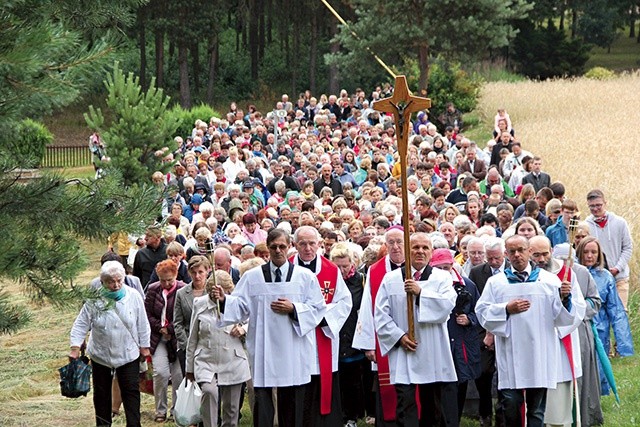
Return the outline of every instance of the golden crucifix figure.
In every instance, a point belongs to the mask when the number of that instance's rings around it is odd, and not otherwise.
[[[408,140],[412,113],[431,108],[431,99],[411,95],[404,75],[396,76],[393,97],[373,102],[373,109],[381,112],[393,114],[397,138],[397,145],[401,164],[402,194],[402,202],[403,210],[402,221],[404,229],[405,278],[411,278],[410,241],[410,230],[409,213],[408,190],[407,186]],[[415,342],[414,306],[412,294],[408,293],[407,298],[408,322],[409,328],[408,335],[411,340]]]

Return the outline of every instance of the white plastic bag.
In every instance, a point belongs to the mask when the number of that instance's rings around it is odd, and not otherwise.
[[[174,412],[174,418],[177,425],[184,426],[197,425],[202,421],[202,417],[200,413],[202,392],[197,383],[193,381],[188,381],[184,378],[176,392],[177,396]]]

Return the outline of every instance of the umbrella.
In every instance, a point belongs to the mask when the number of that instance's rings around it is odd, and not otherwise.
[[[620,403],[620,400],[613,372],[611,363],[600,339],[596,328],[594,323],[592,321],[591,326],[593,332],[597,355],[603,369],[603,372],[612,390],[615,397],[617,403]]]

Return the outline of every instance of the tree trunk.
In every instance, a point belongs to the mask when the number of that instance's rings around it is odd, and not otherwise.
[[[316,76],[317,58],[318,54],[317,50],[318,28],[318,24],[317,13],[312,13],[311,20],[311,33],[310,48],[309,71],[309,78],[310,90],[312,94],[316,94]]]
[[[186,109],[191,108],[191,101],[189,79],[188,70],[189,72],[188,59],[188,48],[185,40],[180,40],[178,43],[178,52],[179,74],[179,79],[180,105]]]
[[[564,30],[565,20],[565,4],[566,3],[562,2],[560,8],[560,15],[559,30],[563,31]]]
[[[300,58],[300,32],[301,32],[299,19],[295,19],[293,25],[293,52],[294,58]],[[293,98],[297,92],[298,76],[298,72],[299,68],[296,64],[296,66],[292,67],[291,82],[291,94],[292,100],[298,98]]]
[[[218,53],[218,34],[213,31],[209,38],[209,44],[208,48],[209,58],[209,67],[207,87],[206,94],[206,101],[208,105],[213,105],[214,95],[214,85],[216,74],[217,69]]]
[[[139,32],[139,43],[140,63],[139,72],[140,84],[143,90],[147,90],[146,73],[146,41],[145,18],[145,14],[143,11],[144,8],[139,8],[137,16]]]
[[[259,72],[259,59],[258,52],[259,48],[258,31],[258,17],[256,13],[258,9],[257,3],[262,0],[249,0],[249,46],[251,65],[251,77],[255,82],[258,78]]]
[[[267,13],[266,30],[266,34],[267,44],[271,45],[273,41],[273,36],[272,32],[273,28],[273,23],[274,5],[272,0],[267,0],[265,9]]]
[[[329,93],[333,94],[337,94],[339,91],[339,81],[338,70],[336,65],[329,65]],[[333,38],[337,33],[337,24],[335,19],[332,18],[330,26],[330,37]],[[339,52],[340,46],[338,42],[332,42],[330,46],[330,53],[334,54]]]
[[[571,35],[571,39],[575,39],[577,32],[577,24],[578,16],[576,7],[575,6],[572,9],[572,18]]]
[[[156,28],[155,33],[155,57],[156,75],[156,79],[157,87],[162,88],[164,84],[164,32],[161,28]]]
[[[258,28],[258,57],[260,63],[264,59],[266,38],[265,37],[265,8],[264,1],[258,1],[258,13],[259,17]]]
[[[200,75],[200,62],[199,47],[199,43],[196,41],[191,44],[190,50],[192,57],[192,72],[194,84],[194,90],[199,93],[200,85],[199,77]]]
[[[636,37],[635,24],[636,26],[636,10],[635,5],[631,7],[629,22],[630,26],[629,33],[629,38],[633,38]]]
[[[429,46],[425,43],[420,45],[418,50],[419,56],[419,69],[420,73],[419,78],[419,92],[420,96],[426,96],[428,92],[429,66]]]

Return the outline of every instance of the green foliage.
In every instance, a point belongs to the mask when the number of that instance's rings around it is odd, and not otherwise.
[[[5,147],[7,154],[15,159],[17,163],[26,168],[31,168],[38,167],[44,155],[47,145],[51,143],[53,139],[52,133],[42,124],[30,119],[25,119],[18,124],[15,129],[16,133],[13,137],[7,139]]]
[[[375,53],[389,64],[394,64],[401,70],[405,70],[410,63],[416,60],[420,47],[427,48],[431,56],[442,55],[446,60],[477,59],[483,56],[488,49],[506,46],[515,36],[517,32],[510,23],[513,19],[525,17],[532,6],[529,2],[522,0],[506,2],[499,0],[487,0],[479,2],[471,2],[460,0],[449,0],[445,2],[433,0],[419,2],[408,0],[390,2],[385,0],[356,0],[352,2],[357,19],[349,23],[349,28],[342,26],[336,38],[342,45],[344,51],[325,56],[328,62],[337,65],[344,74],[358,71],[362,66],[380,68],[371,55],[370,51]],[[357,34],[358,38],[354,37],[351,30]],[[398,46],[402,46],[400,55]]]
[[[615,72],[614,72],[603,67],[593,67],[587,71],[583,76],[590,79],[601,80],[606,80],[611,79],[615,77]]]
[[[129,190],[124,188],[120,177],[116,174],[97,181],[87,180],[67,180],[55,173],[43,172],[42,176],[22,183],[11,158],[0,156],[0,218],[4,231],[0,236],[0,277],[22,282],[32,298],[63,305],[80,296],[81,292],[72,286],[73,280],[86,266],[86,259],[78,241],[83,238],[105,238],[116,230],[131,231],[140,231],[143,224],[155,216],[158,197],[152,187],[142,187]],[[26,319],[23,311],[9,304],[0,295],[0,324],[5,331],[18,326]]]
[[[458,63],[451,64],[438,57],[430,66],[429,85],[428,97],[432,100],[432,106],[430,110],[429,116],[433,118],[437,117],[445,111],[445,106],[447,102],[453,102],[456,107],[463,113],[473,111],[477,105],[478,97],[482,84],[482,80],[476,75],[470,75],[460,67]]]
[[[583,10],[578,21],[578,34],[587,42],[600,47],[609,47],[618,36],[617,30],[622,24],[622,16],[619,3],[611,0],[592,0],[585,2],[582,6]]]
[[[92,130],[99,132],[105,143],[107,154],[110,160],[102,165],[109,171],[118,170],[122,175],[125,185],[149,183],[151,174],[156,171],[169,172],[171,164],[162,162],[163,152],[173,152],[178,148],[173,138],[180,123],[168,108],[170,98],[164,95],[163,90],[155,88],[155,79],[152,80],[146,93],[142,91],[138,78],[131,73],[126,76],[116,62],[112,73],[107,75],[105,83],[108,93],[106,101],[110,118],[107,122],[100,108],[89,107],[89,112],[84,115],[86,122]]]
[[[171,110],[171,114],[179,120],[179,125],[174,135],[182,136],[183,137],[190,136],[196,121],[199,119],[208,123],[211,117],[216,117],[221,118],[220,114],[215,111],[209,106],[204,104],[200,104],[190,109],[183,109],[180,105],[176,104]]]
[[[544,79],[558,77],[577,76],[583,74],[585,64],[588,59],[590,47],[579,39],[569,40],[563,31],[558,30],[552,25],[545,28],[535,28],[531,22],[521,21],[519,28],[520,32],[514,42],[514,53],[513,58],[517,65],[518,72],[533,79]]]

